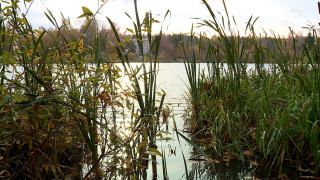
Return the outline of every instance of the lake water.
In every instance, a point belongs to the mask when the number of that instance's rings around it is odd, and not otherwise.
[[[158,147],[165,149],[167,170],[169,178],[174,180],[179,179],[186,179],[182,150],[184,154],[187,162],[189,176],[195,179],[254,179],[254,167],[248,163],[241,163],[237,162],[231,163],[227,167],[222,161],[222,164],[217,164],[213,167],[207,163],[199,161],[195,161],[189,160],[195,158],[195,151],[190,144],[181,138],[180,137],[181,149],[175,134],[171,128],[170,133],[171,141],[158,141],[157,143]],[[167,94],[165,99],[165,103],[173,104],[170,107],[172,108],[174,117],[179,131],[183,133],[184,127],[184,123],[183,114],[185,113],[186,101],[185,97],[188,83],[184,63],[159,63],[159,70],[157,78],[157,87],[164,90]],[[161,161],[159,161],[158,170],[158,175],[159,179],[163,179]],[[200,64],[200,69],[206,70],[206,63]],[[249,64],[247,69],[253,69],[255,65]],[[148,179],[152,179],[151,169],[148,174]],[[172,119],[171,118],[168,127],[173,127]],[[171,150],[175,150],[175,154],[171,154]],[[134,68],[136,64],[132,64]]]
[[[213,166],[203,161],[198,161],[192,160],[198,158],[203,159],[190,144],[180,137],[181,147],[180,146],[175,133],[172,129],[173,125],[172,119],[170,121],[169,125],[171,128],[170,133],[171,141],[157,141],[157,146],[165,150],[166,158],[167,171],[169,178],[175,180],[182,179],[186,179],[184,162],[182,152],[184,153],[187,163],[189,178],[192,179],[214,179],[218,180],[235,179],[251,179],[260,178],[262,179],[267,178],[267,171],[263,167],[259,169],[248,162],[231,161],[226,164],[226,162],[221,161]],[[184,64],[182,63],[159,63],[159,70],[157,78],[157,88],[165,90],[166,94],[165,103],[173,104],[170,107],[172,108],[174,117],[179,131],[183,133],[184,127],[184,123],[183,114],[185,113],[186,101],[186,94],[188,82]],[[287,167],[284,167],[284,171],[288,172],[289,178],[295,179],[299,177],[299,173]],[[158,161],[158,179],[163,179],[161,161]],[[202,63],[198,65],[206,74],[207,67],[207,63]],[[247,64],[247,71],[251,71],[255,69],[254,64]],[[263,69],[270,70],[270,64],[265,64]],[[148,179],[152,179],[152,173],[149,169],[148,175]],[[224,71],[227,69],[227,65],[223,64]],[[175,154],[170,153],[171,149],[175,150]],[[276,177],[278,176],[277,172],[271,176]],[[189,136],[186,132],[184,135]],[[139,66],[139,63],[135,64]]]
[[[167,169],[169,179],[177,180],[180,179],[186,179],[185,168],[182,152],[183,152],[185,156],[190,179],[217,179],[221,180],[228,179],[254,179],[256,176],[261,177],[261,175],[255,173],[256,167],[247,162],[243,163],[235,161],[230,161],[227,166],[224,162],[217,163],[212,166],[203,161],[196,161],[192,159],[202,159],[190,144],[181,138],[180,139],[180,145],[177,139],[176,134],[173,130],[173,119],[174,119],[177,124],[179,132],[183,132],[184,128],[184,122],[183,115],[185,114],[186,106],[186,94],[188,82],[184,64],[182,63],[160,63],[157,78],[157,87],[159,92],[162,88],[166,93],[165,103],[172,109],[172,116],[174,117],[169,119],[169,130],[170,134],[167,136],[173,140],[166,140],[157,141],[158,150],[164,149]],[[157,156],[158,164],[157,170],[158,174],[158,179],[163,179],[162,164],[161,159]],[[152,179],[151,163],[149,164],[148,179]],[[198,66],[206,72],[207,63],[203,63]],[[253,64],[248,64],[247,71],[251,70],[255,68]],[[133,67],[142,65],[140,63],[130,63]],[[123,120],[120,116],[116,121],[120,122]],[[13,77],[14,73],[9,76],[9,79]],[[226,63],[222,66],[226,69]],[[123,66],[118,63],[119,68]],[[184,135],[189,136],[186,132]],[[268,65],[264,66],[268,69]],[[126,83],[125,80],[121,83]]]

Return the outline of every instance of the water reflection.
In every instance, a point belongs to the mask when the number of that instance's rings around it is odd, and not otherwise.
[[[249,162],[244,163],[235,161],[229,162],[228,166],[223,162],[216,164],[213,166],[206,162],[202,162],[190,160],[200,158],[193,154],[193,149],[190,144],[180,138],[180,144],[177,138],[176,134],[173,130],[173,123],[171,118],[168,129],[169,133],[162,134],[168,139],[158,137],[156,143],[157,149],[165,155],[165,162],[164,163],[158,155],[157,158],[157,174],[155,178],[152,166],[152,160],[148,160],[148,168],[145,172],[143,167],[134,169],[142,171],[139,173],[140,179],[164,179],[164,173],[168,175],[169,179],[186,179],[185,167],[182,153],[184,153],[188,169],[188,178],[190,179],[254,179],[256,167],[251,165]],[[184,122],[183,115],[185,112],[185,107],[186,103],[185,98],[185,93],[187,90],[186,84],[187,76],[184,68],[184,64],[178,63],[160,63],[157,80],[158,91],[164,90],[167,95],[164,102],[172,108],[173,119],[175,119],[179,131],[183,133],[184,127]],[[130,111],[124,109],[121,116],[117,116],[116,124],[120,130],[119,134],[123,140],[133,136],[134,129]],[[132,162],[135,160],[132,156],[128,155],[126,151],[122,151],[117,154],[119,156],[110,156],[110,159],[106,163],[110,164],[122,161],[123,167],[118,167],[118,175],[125,174],[124,171],[130,167],[130,163],[126,162],[128,159]],[[130,87],[130,82],[127,76],[122,77],[121,85]],[[201,69],[206,70],[206,64],[200,64]],[[119,158],[120,155],[123,160],[117,161],[111,158]],[[162,126],[160,131],[165,132],[166,128]],[[248,70],[255,67],[252,65],[248,65]],[[134,67],[138,66],[141,64],[137,63],[131,65]],[[132,141],[129,143],[138,143]],[[227,67],[225,64],[223,67]]]
[[[189,172],[189,178],[192,179],[212,180],[213,179],[217,180],[236,179],[253,179],[255,178],[254,173],[255,170],[250,163],[243,163],[235,161],[230,161],[227,166],[222,162],[213,166],[207,162],[193,162]]]
[[[99,154],[105,154],[102,165],[106,171],[104,173],[105,177],[113,177],[116,179],[120,179],[124,177],[128,177],[128,171],[141,179],[164,179],[164,173],[166,173],[170,179],[185,179],[187,175],[185,173],[185,167],[182,153],[184,153],[188,169],[188,179],[252,179],[256,176],[255,173],[256,167],[252,166],[249,162],[244,163],[240,162],[229,162],[228,166],[221,162],[213,166],[206,162],[189,160],[200,157],[194,156],[192,147],[187,142],[180,138],[180,143],[177,139],[176,133],[173,130],[173,124],[172,119],[169,119],[169,127],[161,126],[160,132],[164,132],[162,135],[157,137],[156,144],[158,151],[165,153],[164,161],[157,155],[157,176],[153,177],[152,160],[148,160],[148,164],[138,164],[143,160],[138,151],[139,144],[143,143],[143,138],[132,139],[138,132],[143,135],[142,127],[136,127],[135,117],[131,110],[125,107],[117,110],[117,116],[113,119],[113,112],[110,107],[107,112],[102,111],[101,115],[103,120],[102,126],[100,126],[100,136],[107,142],[99,142]],[[186,104],[184,96],[187,89],[185,82],[187,81],[187,77],[183,63],[160,63],[157,79],[158,92],[162,89],[166,92],[165,104],[171,108],[173,117],[175,119],[179,131],[183,133],[184,121],[183,116]],[[122,74],[119,80],[121,82],[122,90],[128,91],[132,91],[132,83],[127,75]],[[7,76],[11,79],[15,77],[16,72],[22,72],[22,69],[15,70],[11,69],[11,76]],[[131,63],[133,67],[139,66],[139,63]],[[201,69],[205,69],[206,64],[200,64]],[[72,83],[80,84],[80,79]],[[248,65],[250,70],[255,67]],[[117,65],[121,70],[121,64]],[[69,73],[67,71],[59,73]],[[65,87],[66,91],[70,87]],[[132,102],[132,98],[128,101]],[[134,104],[136,108],[138,104]],[[111,131],[114,127],[115,131]],[[165,133],[168,129],[169,133]],[[85,168],[91,169],[89,166]],[[166,165],[164,169],[164,162]],[[144,168],[148,166],[147,170]]]

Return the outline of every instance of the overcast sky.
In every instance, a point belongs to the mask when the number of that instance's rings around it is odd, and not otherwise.
[[[309,25],[317,25],[320,20],[320,16],[318,12],[316,0],[225,0],[229,13],[234,16],[241,33],[245,29],[245,25],[252,14],[255,17],[259,17],[255,27],[256,31],[262,32],[262,28],[269,32],[271,30],[286,36],[289,32],[289,26],[297,33],[307,33],[301,27]],[[171,10],[171,16],[164,24],[164,31],[168,33],[172,32],[177,33],[183,32],[184,33],[190,32],[192,23],[196,24],[201,21],[192,18],[210,19],[210,15],[201,0],[138,0],[138,8],[142,19],[145,12],[151,10],[155,18],[162,21],[167,10]],[[82,12],[81,6],[86,6],[94,13],[98,8],[98,0],[35,0],[27,16],[35,28],[42,26],[47,28],[52,26],[43,13],[48,7],[58,19],[60,16],[60,12],[71,19],[72,25],[78,28],[83,20],[77,18]],[[133,0],[109,0],[101,10],[98,18],[101,23],[108,25],[105,16],[107,16],[115,22],[123,31],[126,28],[132,28],[132,24],[128,17],[123,13],[126,12],[134,17],[134,11]],[[224,12],[222,0],[207,0],[215,12]]]

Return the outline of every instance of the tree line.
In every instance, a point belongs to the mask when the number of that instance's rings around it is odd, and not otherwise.
[[[84,22],[79,28],[75,28],[70,25],[70,23],[63,23],[66,25],[58,29],[50,28],[46,30],[47,32],[43,38],[43,45],[51,47],[58,46],[60,50],[69,46],[64,42],[76,42],[81,38],[83,39],[84,49],[85,53],[90,54],[95,53],[91,50],[98,49],[100,54],[102,54],[110,59],[117,60],[117,54],[115,45],[119,45],[117,41],[116,37],[111,28],[100,24],[96,21],[91,21],[90,23]],[[187,54],[194,54],[197,58],[198,62],[208,62],[207,56],[208,54],[206,47],[208,41],[217,43],[217,49],[219,46],[219,42],[215,42],[217,38],[216,36],[208,37],[204,35],[197,35],[185,33],[186,34],[162,34],[159,55],[159,62],[183,62],[184,56],[182,51],[187,51]],[[300,35],[292,33],[287,36],[289,37],[280,37],[276,35],[272,37],[265,35],[258,38],[258,42],[260,46],[271,51],[278,47],[275,43],[276,42],[282,43],[280,47],[288,53],[292,55],[294,53],[302,53],[304,47],[311,47],[315,42],[315,38],[311,32],[306,36]],[[128,28],[125,32],[120,32],[120,27],[115,27],[118,32],[119,38],[122,39],[123,44],[120,44],[129,50],[128,57],[130,61],[138,61],[140,60],[136,53],[137,48],[134,42],[135,37]],[[246,38],[242,37],[240,41],[244,45],[246,49],[254,49],[251,43],[247,42],[245,44]],[[180,48],[181,42],[186,46],[182,48]],[[248,58],[248,62],[250,62],[252,58]],[[254,53],[252,50],[252,56]]]

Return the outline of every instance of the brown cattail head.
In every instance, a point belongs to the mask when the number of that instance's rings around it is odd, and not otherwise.
[[[318,7],[319,13],[320,15],[320,2],[318,2]]]

